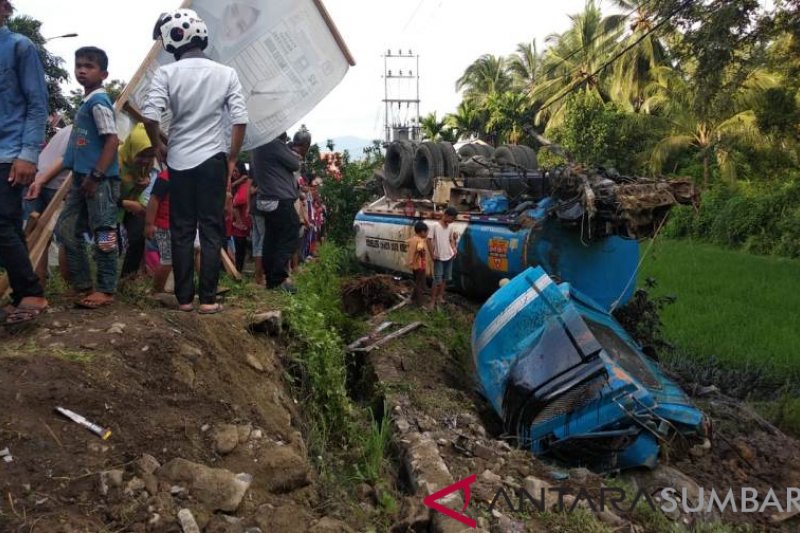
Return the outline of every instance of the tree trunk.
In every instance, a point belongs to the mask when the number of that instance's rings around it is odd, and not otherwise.
[[[709,155],[707,152],[703,157],[703,174],[704,190],[708,190],[709,184],[710,164]]]

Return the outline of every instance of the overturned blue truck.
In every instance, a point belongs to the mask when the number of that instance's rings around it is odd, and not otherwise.
[[[446,206],[457,207],[458,253],[454,267],[454,289],[488,299],[476,315],[472,335],[474,367],[481,390],[511,434],[536,455],[553,457],[566,464],[587,466],[601,472],[656,465],[665,446],[701,444],[709,435],[709,421],[610,314],[633,296],[639,259],[639,240],[657,234],[673,205],[695,203],[697,194],[690,182],[618,176],[616,172],[572,166],[543,173],[536,166],[535,154],[512,147],[486,155],[486,146],[468,146],[457,154],[448,143],[426,143],[427,147],[409,168],[411,173],[427,174],[428,180],[414,176],[415,189],[402,189],[402,165],[388,159],[383,176],[386,195],[357,214],[355,222],[357,256],[362,263],[394,272],[404,272],[405,243],[417,221],[435,224]],[[438,151],[449,165],[429,161]],[[409,153],[407,145],[394,153]]]

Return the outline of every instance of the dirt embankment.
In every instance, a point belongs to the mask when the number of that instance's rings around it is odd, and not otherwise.
[[[246,334],[244,313],[233,311],[212,317],[130,309],[118,304],[107,311],[91,313],[61,308],[44,316],[36,330],[0,336],[0,449],[9,448],[11,462],[0,461],[0,531],[76,532],[81,531],[181,531],[180,520],[194,519],[203,531],[246,531],[280,532],[345,530],[345,525],[315,513],[319,498],[300,429],[299,408],[286,387],[278,347],[270,340]],[[60,405],[112,430],[112,436],[105,441],[53,411]]]

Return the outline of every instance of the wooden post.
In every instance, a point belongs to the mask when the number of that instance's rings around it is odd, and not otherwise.
[[[225,249],[221,249],[221,254],[223,265],[226,271],[231,277],[237,281],[241,281],[243,278],[241,274],[237,269],[234,262],[231,259]]]

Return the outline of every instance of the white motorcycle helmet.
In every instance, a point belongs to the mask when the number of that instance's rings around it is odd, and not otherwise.
[[[179,9],[173,12],[165,13],[160,16],[153,32],[153,40],[161,38],[164,49],[171,54],[179,54],[190,45],[195,45],[204,50],[208,45],[208,29],[206,24],[195,11],[188,9]]]

